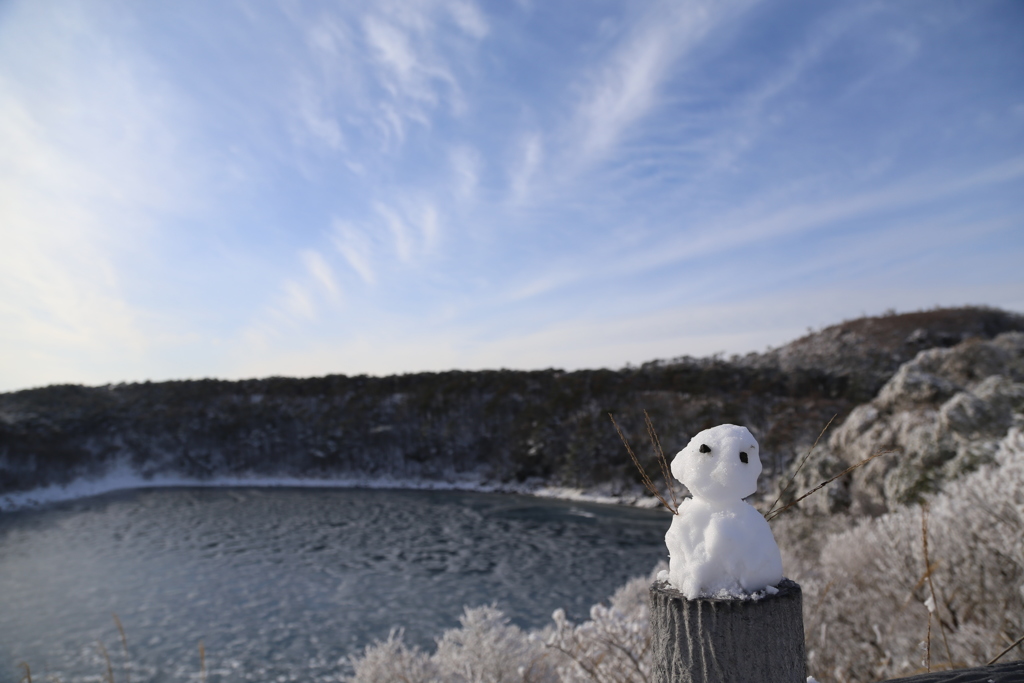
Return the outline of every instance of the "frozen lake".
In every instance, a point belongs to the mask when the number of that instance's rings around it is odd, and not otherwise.
[[[509,495],[466,492],[344,489],[173,488],[118,492],[35,510],[0,513],[0,683],[17,683],[23,674],[17,663],[28,661],[35,680],[99,681],[107,674],[100,641],[109,653],[116,680],[124,680],[126,656],[111,614],[116,612],[125,628],[132,681],[198,681],[200,639],[206,650],[207,681],[336,680],[346,669],[342,659],[398,626],[405,628],[405,640],[429,648],[445,628],[456,626],[464,605],[496,604],[521,627],[537,627],[549,624],[551,612],[561,606],[574,621],[585,618],[591,605],[606,598],[629,577],[647,573],[666,554],[663,538],[670,521],[666,512]]]

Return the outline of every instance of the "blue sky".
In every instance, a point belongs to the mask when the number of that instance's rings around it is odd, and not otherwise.
[[[7,1],[0,10],[0,391],[67,381],[94,384],[152,379],[414,372],[455,368],[619,367],[656,358],[763,350],[824,325],[864,314],[975,303],[1024,311],[1024,8],[1021,2],[624,1],[475,3],[470,0],[226,2]]]

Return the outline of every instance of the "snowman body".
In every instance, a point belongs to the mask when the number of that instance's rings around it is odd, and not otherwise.
[[[681,503],[666,536],[670,559],[668,578],[670,584],[690,599],[701,597],[741,597],[777,584],[783,579],[781,557],[769,525],[760,513],[742,499],[756,492],[757,479],[762,470],[756,441],[746,428],[734,425],[721,425],[698,433],[674,458],[671,467],[672,474],[689,489],[694,496]]]

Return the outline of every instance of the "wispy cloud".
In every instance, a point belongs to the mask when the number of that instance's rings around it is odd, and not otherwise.
[[[644,17],[593,76],[578,107],[573,128],[582,131],[581,151],[588,158],[600,157],[617,144],[627,128],[645,116],[657,103],[658,89],[670,72],[671,67],[703,38],[724,12],[720,4],[692,1],[670,6],[662,5]]]
[[[316,308],[311,295],[307,289],[301,285],[291,280],[287,280],[282,284],[283,294],[283,303],[284,309],[288,314],[311,321],[316,320]]]
[[[380,227],[391,235],[391,245],[396,256],[402,264],[411,265],[421,258],[431,253],[436,247],[441,236],[441,227],[438,211],[430,201],[414,201],[401,204],[388,205],[378,202],[375,206],[375,211],[380,222]]]
[[[534,179],[540,169],[544,159],[544,149],[542,137],[539,133],[532,133],[525,136],[517,150],[519,154],[512,169],[510,182],[512,201],[519,204],[525,203],[530,195]]]
[[[805,86],[810,72],[820,67],[823,60],[841,39],[879,11],[880,5],[865,3],[842,7],[808,32],[806,39],[794,45],[784,60],[751,87],[733,95],[726,110],[717,114],[727,125],[714,126],[712,135],[688,143],[688,147],[700,153],[706,163],[702,173],[707,174],[735,167],[744,154],[769,133],[782,127],[785,122],[786,102],[793,101],[793,91]]]
[[[432,114],[441,107],[452,113],[464,110],[463,90],[451,58],[459,43],[451,40],[453,32],[466,37],[475,44],[489,35],[489,24],[476,4],[468,0],[454,0],[450,2],[376,3],[369,8],[349,7],[330,12],[304,14],[295,8],[289,13],[304,34],[308,60],[295,66],[293,117],[307,136],[334,150],[341,149],[346,138],[369,133],[378,135],[385,149],[393,152],[402,146],[411,124],[430,128]],[[345,133],[348,126],[354,129],[352,134]]]
[[[382,85],[394,96],[402,94],[431,102],[437,99],[429,83],[430,72],[421,66],[411,46],[408,34],[393,24],[375,16],[365,18],[363,26],[367,42],[373,53],[375,58],[388,76]]]
[[[452,150],[450,157],[454,177],[455,193],[463,201],[468,201],[474,197],[479,181],[482,160],[478,152],[469,146],[461,145]]]
[[[476,40],[481,40],[487,36],[490,31],[489,24],[481,11],[474,3],[463,0],[456,0],[446,4],[447,8],[462,31]]]
[[[364,38],[372,56],[377,81],[389,94],[395,107],[412,120],[426,123],[426,111],[434,108],[445,100],[456,110],[462,107],[460,86],[450,66],[439,54],[433,33],[436,29],[433,18],[421,14],[400,12],[387,15],[372,14],[363,19]]]
[[[633,269],[651,268],[656,265],[725,252],[740,246],[749,246],[803,233],[830,229],[842,221],[868,220],[888,212],[913,207],[922,208],[933,202],[946,199],[966,190],[988,185],[1000,185],[1024,176],[1024,158],[1016,158],[955,178],[946,176],[938,178],[931,172],[903,180],[892,186],[853,193],[840,193],[815,201],[802,200],[791,197],[781,199],[781,205],[767,206],[755,203],[707,220],[700,230],[651,249],[639,251],[631,258],[619,260]]]
[[[434,205],[429,203],[424,203],[420,208],[419,224],[423,238],[424,250],[428,252],[431,251],[436,247],[441,236],[441,228],[438,212]]]
[[[265,304],[257,310],[247,326],[240,330],[237,336],[240,343],[251,349],[267,352],[282,340],[290,335],[290,331],[297,322],[309,325],[310,329],[322,323],[321,312],[325,307],[339,309],[342,304],[342,290],[338,283],[333,269],[324,255],[315,249],[303,249],[298,253],[303,269],[284,278]]]
[[[293,66],[291,93],[286,105],[292,112],[295,137],[299,140],[325,146],[328,150],[337,151],[342,148],[345,137],[342,127],[342,113],[347,102],[362,95],[366,88],[359,67],[359,48],[352,31],[342,17],[325,14],[318,15],[315,20],[304,17],[293,8],[293,19],[300,23],[301,38],[306,50],[307,60]]]
[[[580,109],[583,133],[582,148],[585,153],[592,156],[601,154],[614,145],[627,126],[647,113],[654,102],[655,90],[671,62],[671,37],[663,28],[650,28],[618,53],[614,62],[605,68]]]
[[[729,262],[736,251],[787,244],[795,238],[820,236],[850,223],[884,224],[900,236],[899,247],[892,250],[894,254],[914,253],[913,243],[922,241],[924,233],[933,235],[932,244],[941,236],[946,248],[955,251],[953,233],[981,235],[984,225],[995,231],[1020,220],[1016,214],[996,221],[981,220],[965,207],[968,218],[959,217],[948,227],[946,218],[932,213],[935,203],[954,199],[959,195],[982,188],[1004,186],[1024,177],[1024,158],[1012,158],[958,177],[938,176],[931,172],[879,189],[835,193],[812,199],[784,192],[780,196],[753,197],[733,210],[704,216],[692,215],[688,229],[653,232],[650,239],[628,244],[621,241],[600,241],[581,249],[570,258],[552,259],[506,290],[503,301],[514,302],[553,297],[556,293],[614,279],[624,281],[666,266],[699,263]],[[798,265],[796,259],[790,270],[792,278],[808,277],[825,269],[822,263],[871,262],[870,254],[882,244],[875,240],[822,262]],[[692,289],[693,283],[686,280],[668,289],[667,297]],[[745,283],[720,284],[722,293],[745,288]],[[929,218],[909,220],[900,214],[910,210]],[[643,297],[649,301],[659,298],[653,291]],[[977,230],[967,231],[970,220],[977,222]]]
[[[382,103],[379,108],[379,116],[374,119],[374,127],[381,133],[381,137],[384,143],[383,149],[389,150],[399,147],[404,140],[406,132],[406,120],[410,120],[424,124],[428,123],[424,117],[416,111],[408,111],[402,112],[394,105],[387,103]]]
[[[318,283],[330,299],[337,302],[340,298],[341,292],[336,282],[333,271],[324,258],[320,253],[314,250],[303,250],[301,255],[307,271],[316,283]]]
[[[327,107],[323,97],[318,92],[316,85],[308,82],[301,82],[299,86],[298,103],[298,113],[302,128],[316,141],[323,143],[333,150],[341,150],[343,139],[341,132],[341,127]]]
[[[297,83],[296,112],[299,125],[298,130],[303,133],[313,142],[325,146],[331,150],[337,151],[342,149],[344,140],[340,125],[333,112],[328,104],[318,83],[312,82],[307,78],[299,77]]]
[[[370,240],[361,232],[349,223],[335,218],[332,223],[332,231],[330,239],[335,247],[349,265],[362,279],[367,285],[373,285],[377,282],[373,265],[372,248]]]
[[[385,227],[391,233],[394,250],[399,260],[407,265],[412,262],[414,253],[414,237],[405,220],[392,208],[379,203],[375,209],[383,221]]]

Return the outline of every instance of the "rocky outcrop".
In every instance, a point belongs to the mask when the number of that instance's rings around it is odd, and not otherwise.
[[[824,373],[843,385],[845,395],[859,402],[870,401],[902,364],[912,359],[922,350],[951,347],[969,339],[991,339],[1004,332],[1024,330],[1024,317],[996,309],[973,307],[962,307],[860,318],[831,326],[763,354],[753,354],[742,361],[749,365],[778,367],[784,372],[816,371]]]
[[[879,514],[896,505],[919,500],[923,494],[935,491],[944,483],[991,461],[999,444],[1013,425],[1024,425],[1024,332],[1007,332],[992,340],[970,339],[952,347],[921,351],[914,359],[902,364],[873,400],[856,407],[830,438],[827,451],[816,457],[802,477],[805,481],[864,459],[879,451],[892,451],[856,471],[848,480],[833,485],[828,496],[816,502],[833,510],[853,506],[855,512]]]

